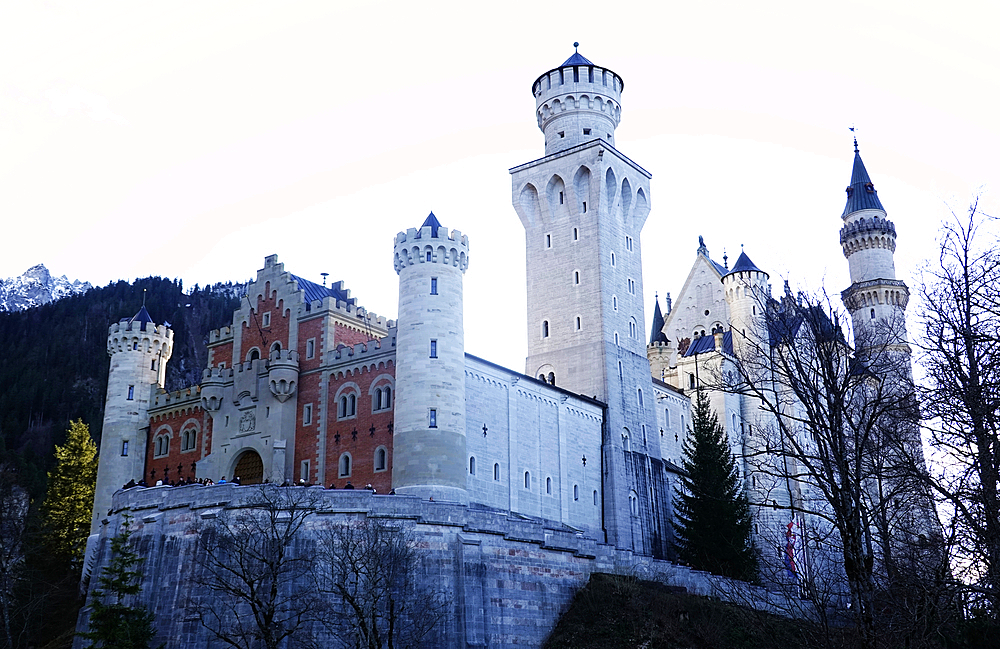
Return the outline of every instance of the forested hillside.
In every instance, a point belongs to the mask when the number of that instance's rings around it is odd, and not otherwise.
[[[134,315],[142,306],[144,288],[146,308],[157,323],[169,322],[175,336],[173,354],[167,366],[166,389],[176,389],[198,382],[206,360],[207,332],[231,322],[232,314],[239,302],[240,285],[219,284],[185,294],[179,281],[153,277],[129,282],[122,281],[21,312],[0,313],[0,462],[7,461],[19,468],[20,481],[34,498],[44,494],[46,471],[50,466],[54,445],[62,442],[70,421],[79,418],[89,425],[95,441],[100,441],[109,359],[106,348],[109,325]]]

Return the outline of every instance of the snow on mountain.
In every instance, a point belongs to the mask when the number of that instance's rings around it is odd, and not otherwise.
[[[82,293],[92,288],[90,283],[77,280],[71,282],[65,275],[54,278],[43,264],[37,264],[18,277],[0,280],[0,311],[18,311],[48,303],[69,296]]]

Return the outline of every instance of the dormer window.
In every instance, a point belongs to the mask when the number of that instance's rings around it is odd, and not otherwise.
[[[591,129],[589,128],[584,128],[583,130],[583,134],[586,135],[590,135],[591,133]]]

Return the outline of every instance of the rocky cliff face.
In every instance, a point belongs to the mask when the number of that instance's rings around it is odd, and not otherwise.
[[[54,278],[43,264],[37,264],[18,277],[0,280],[0,311],[18,311],[48,303],[68,296],[82,293],[93,288],[90,283],[77,280],[71,282],[65,275]]]

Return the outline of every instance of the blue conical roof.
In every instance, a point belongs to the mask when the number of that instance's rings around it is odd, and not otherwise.
[[[878,197],[861,157],[855,140],[855,153],[851,181],[846,191],[848,196],[842,217],[864,209],[876,209],[885,211]]]
[[[662,331],[665,322],[657,299],[655,303],[651,332],[650,344],[661,343],[667,343],[668,341],[667,337]]]
[[[574,52],[560,67],[574,66],[579,65],[594,65],[593,63],[583,56],[578,53],[579,52]]]
[[[745,252],[742,252],[732,269],[727,274],[749,271],[764,272],[755,265]]]
[[[421,226],[421,229],[425,227],[431,227],[431,236],[435,239],[438,235],[438,229],[442,226],[436,217],[433,212],[430,212],[428,216],[425,220]]]
[[[146,324],[153,321],[146,308],[144,304],[140,309],[139,312],[128,321],[129,327],[134,323],[140,323],[140,329],[145,332],[146,328]]]

